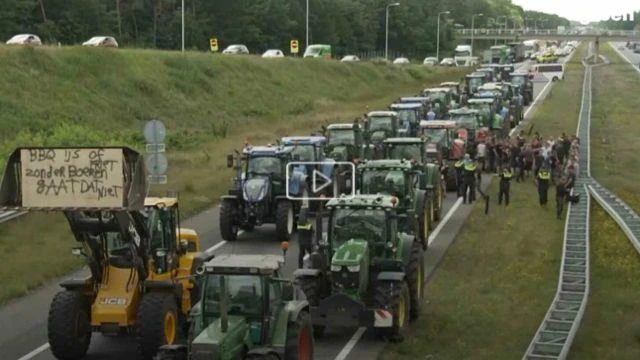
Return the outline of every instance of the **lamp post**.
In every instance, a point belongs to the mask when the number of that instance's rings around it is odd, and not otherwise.
[[[181,50],[184,54],[185,48],[185,19],[184,0],[182,0],[181,7]]]
[[[309,0],[306,0],[306,36],[305,49],[308,48],[309,44]]]
[[[445,11],[438,13],[437,22],[437,49],[436,58],[438,62],[440,61],[439,56],[440,36],[440,19],[441,15],[451,14],[450,13],[450,11]]]
[[[475,17],[480,17],[484,16],[483,13],[477,13],[479,14],[474,14],[472,15],[471,24],[471,44],[472,54],[471,54],[473,57],[474,41],[474,35]]]
[[[496,19],[496,24],[499,30],[501,29],[502,25],[500,22],[500,19],[503,18],[505,19],[505,31],[506,29],[506,25],[508,17],[509,16],[498,16]],[[494,44],[495,45],[497,45],[498,41],[496,37]]]
[[[398,6],[401,4],[398,2],[386,5],[386,22],[385,41],[385,60],[388,60],[388,43],[389,23],[389,9],[392,7]]]

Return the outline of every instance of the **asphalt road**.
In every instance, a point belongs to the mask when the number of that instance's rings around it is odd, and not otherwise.
[[[635,54],[632,50],[626,49],[625,44],[626,46],[626,42],[610,42],[611,46],[618,50],[621,55],[623,56],[629,61],[637,68],[635,69],[639,69],[640,63],[640,54],[636,53]],[[620,49],[621,47],[625,49]]]
[[[56,281],[27,296],[5,306],[0,311],[0,353],[3,360],[15,359],[22,360],[55,360],[47,345],[47,315],[49,304],[54,294],[60,290]],[[216,253],[261,253],[281,254],[278,239],[274,237],[272,226],[265,226],[248,233],[243,233],[236,242],[228,243],[220,239],[218,224],[219,208],[216,206],[193,217],[184,222],[183,226],[196,229],[201,238],[203,248]],[[315,360],[374,359],[385,344],[373,340],[364,329],[327,329],[325,337],[316,341]],[[461,205],[453,193],[449,193],[445,200],[444,217],[429,240],[430,244],[427,254],[426,268],[427,280],[433,276],[436,268],[462,227],[471,210],[470,206]],[[95,333],[86,359],[93,360],[132,360],[138,358],[134,342],[128,337],[109,338]],[[285,273],[289,277],[296,267],[297,245],[292,241],[286,258]],[[547,84],[542,82],[535,82],[534,87],[535,96],[539,95]],[[86,276],[86,271],[80,271],[68,277],[77,277]],[[488,183],[489,178],[485,176],[483,183]]]

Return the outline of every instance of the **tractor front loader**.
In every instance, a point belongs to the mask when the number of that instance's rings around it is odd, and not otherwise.
[[[224,255],[215,257],[198,270],[204,284],[201,301],[194,306],[190,314],[192,320],[187,342],[183,345],[168,345],[161,348],[156,360],[201,360],[224,359],[253,360],[312,360],[314,341],[308,302],[303,299],[298,299],[293,283],[282,276],[283,256],[273,255]]]
[[[200,253],[200,240],[195,230],[180,228],[177,197],[146,198],[148,186],[143,157],[135,151],[127,147],[77,148],[20,148],[14,151],[9,158],[0,190],[0,210],[59,211],[63,213],[79,246],[73,249],[74,254],[84,256],[90,272],[88,278],[65,280],[60,285],[63,289],[55,295],[51,303],[48,318],[48,339],[52,353],[59,359],[83,359],[88,350],[93,331],[109,336],[126,334],[136,337],[143,359],[151,359],[162,345],[176,342],[179,328],[188,329],[188,311],[199,296],[199,285],[192,279],[196,268],[213,256]]]

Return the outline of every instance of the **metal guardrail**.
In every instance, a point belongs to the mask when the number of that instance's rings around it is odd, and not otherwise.
[[[21,216],[27,213],[26,211],[6,211],[4,212],[0,212],[0,223],[3,223]]]
[[[523,360],[540,360],[545,359],[564,360],[568,354],[583,317],[586,307],[590,288],[589,275],[590,271],[589,256],[589,230],[591,200],[589,195],[576,204],[570,204],[567,213],[567,219],[565,223],[563,251],[558,286],[554,299],[523,357]],[[577,134],[581,141],[580,147],[579,172],[576,180],[575,189],[584,189],[584,193],[588,194],[587,186],[590,181],[589,151],[590,143],[591,92],[592,78],[591,66],[586,65],[583,86],[583,95],[578,125]]]
[[[540,29],[536,30],[524,29],[514,29],[477,28],[473,29],[456,29],[455,32],[460,35],[471,35],[471,34],[480,36],[495,35],[504,35],[502,36],[511,35],[527,35],[525,36],[540,35],[551,36],[555,35],[570,36],[575,35],[576,37],[597,36],[622,36],[631,37],[640,36],[640,31],[628,30],[601,30],[588,32],[564,31],[558,31],[554,29]]]

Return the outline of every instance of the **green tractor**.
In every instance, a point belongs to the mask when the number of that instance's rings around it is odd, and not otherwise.
[[[400,120],[396,111],[371,111],[366,116],[364,128],[365,152],[365,157],[368,159],[376,159],[381,158],[383,153],[382,142],[387,138],[395,137],[405,133],[409,129],[403,129],[400,125]]]
[[[468,100],[468,104],[469,108],[475,110],[479,111],[482,120],[481,122],[483,127],[487,127],[490,128],[494,116],[498,110],[496,100],[494,97],[476,97]]]
[[[332,124],[322,128],[322,134],[327,138],[325,159],[331,159],[337,163],[333,171],[332,192],[333,196],[340,194],[348,194],[353,193],[353,187],[356,185],[351,183],[354,176],[353,172],[355,165],[360,159],[364,157],[364,142],[362,128],[356,121],[352,123],[344,123]]]
[[[425,97],[429,97],[434,105],[434,111],[438,119],[443,119],[447,115],[449,110],[457,107],[457,102],[452,106],[453,95],[453,91],[448,87],[441,87],[437,88],[427,88],[422,91],[422,95]]]
[[[425,181],[421,183],[421,189],[426,190],[430,200],[431,224],[441,220],[446,189],[446,185],[441,171],[444,167],[441,154],[438,153],[436,146],[430,147],[425,138],[415,137],[406,137],[402,138],[394,138],[385,140],[385,159],[406,159],[417,162],[425,176]],[[435,156],[428,156],[433,153]],[[432,147],[435,151],[430,151]],[[428,229],[433,231],[433,228]]]
[[[162,346],[155,360],[239,359],[244,360],[286,360],[313,359],[314,338],[310,315],[309,302],[298,299],[293,282],[282,277],[283,256],[275,255],[233,255],[225,254],[216,256],[197,270],[198,281],[202,284],[201,300],[190,311],[190,327],[186,344]],[[288,243],[283,243],[283,251],[288,247]]]
[[[510,81],[513,85],[517,87],[520,93],[524,99],[524,106],[528,106],[532,103],[534,98],[533,93],[533,84],[530,78],[528,73],[524,72],[513,72],[509,74],[510,76]]]
[[[486,83],[486,75],[483,73],[473,73],[465,76],[465,86],[467,90],[467,96],[470,97],[477,92],[479,87]]]
[[[296,270],[294,275],[310,304],[314,332],[317,336],[323,333],[326,326],[347,327],[361,326],[374,329],[376,336],[396,340],[400,339],[409,322],[418,318],[424,295],[424,280],[425,251],[418,237],[402,232],[398,223],[412,220],[398,208],[398,198],[388,195],[357,195],[353,197],[332,198],[327,204],[329,215],[328,230],[319,243],[318,249],[310,257],[310,267]],[[317,216],[316,232],[322,234],[322,220]]]
[[[402,221],[398,223],[400,231],[418,236],[425,250],[429,235],[429,231],[433,228],[435,210],[426,189],[427,178],[416,161],[411,161],[407,159],[383,159],[364,161],[358,168],[358,194],[383,194],[392,195],[398,198],[398,213],[407,215],[406,221]],[[417,225],[417,228],[411,227]]]

